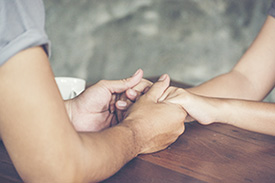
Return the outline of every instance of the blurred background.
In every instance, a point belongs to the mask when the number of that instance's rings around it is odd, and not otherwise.
[[[56,76],[68,76],[84,78],[90,85],[102,79],[119,79],[128,77],[141,67],[144,71],[145,77],[158,76],[167,72],[173,80],[193,85],[199,84],[222,73],[228,72],[240,58],[252,42],[266,19],[267,12],[272,0],[163,0],[44,0],[46,11],[46,29],[52,45],[51,63]],[[268,96],[267,101],[275,101],[275,91]]]

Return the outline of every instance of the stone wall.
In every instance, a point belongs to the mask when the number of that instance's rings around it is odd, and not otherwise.
[[[265,20],[267,10],[270,5],[271,0],[173,0],[46,0],[45,4],[46,10],[46,29],[52,43],[52,52],[51,63],[56,76],[74,76],[84,78],[90,83],[94,83],[101,79],[118,79],[128,77],[139,68],[143,69],[146,77],[153,76],[158,76],[164,73],[168,73],[172,79],[195,85],[207,80],[219,74],[229,71],[239,59],[254,39]]]

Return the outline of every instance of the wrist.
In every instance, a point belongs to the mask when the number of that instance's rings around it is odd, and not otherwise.
[[[224,115],[226,112],[225,104],[223,100],[223,99],[207,97],[197,95],[193,95],[193,99],[195,100],[186,100],[189,101],[189,106],[191,106],[195,104],[197,104],[200,109],[198,116],[199,116],[199,122],[203,124],[211,124],[216,122],[220,123],[224,123]]]
[[[210,113],[212,117],[211,122],[212,123],[216,122],[224,124],[229,124],[230,120],[229,119],[232,114],[233,113],[228,110],[229,102],[229,100],[220,98],[209,98],[210,100],[208,101],[210,105],[209,108],[211,108],[211,113]]]
[[[236,116],[234,111],[232,111],[232,102],[235,100],[225,99],[221,99],[221,102],[219,106],[221,110],[220,109],[219,116],[219,122],[226,124],[233,125],[234,125],[235,121],[235,116]]]
[[[131,135],[128,137],[130,137],[129,140],[130,140],[133,147],[133,152],[135,157],[140,154],[141,154],[142,150],[142,139],[141,139],[139,134],[140,134],[138,129],[135,124],[138,122],[136,122],[137,120],[135,119],[125,119],[117,126],[121,126],[128,130]]]

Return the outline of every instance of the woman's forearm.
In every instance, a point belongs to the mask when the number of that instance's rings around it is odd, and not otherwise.
[[[275,103],[269,103],[239,100],[221,99],[217,101],[217,109],[216,113],[217,117],[217,122],[220,122],[233,125],[240,128],[246,129],[252,131],[275,136]]]
[[[271,135],[275,135],[275,103],[269,103],[253,101],[236,99],[215,98],[211,97],[207,97],[194,94],[185,90],[172,87],[166,91],[165,101],[180,104],[193,119],[204,125],[207,125],[216,122],[233,125],[237,127],[252,131],[266,134]]]
[[[232,70],[228,73],[219,76],[196,87],[187,90],[191,92],[200,95],[213,97],[230,98],[240,99],[257,100],[257,101],[261,100],[273,89],[275,82],[275,74],[274,70],[275,66],[275,51],[274,53],[275,45],[275,38],[274,34],[275,28],[275,18],[269,16],[263,26],[260,32],[252,44]]]
[[[198,86],[191,88],[190,88],[186,90],[190,92],[199,95],[211,97],[226,98],[244,99],[251,100],[255,99],[254,93],[253,90],[253,86],[249,83],[247,78],[237,71],[232,70],[231,72],[218,76]]]
[[[244,129],[260,133],[271,135],[275,135],[275,103],[269,103],[253,101],[246,100],[232,99],[217,98],[205,97],[200,96],[189,93],[184,93],[184,97],[180,100],[181,104],[192,117],[196,120],[202,124],[210,124],[216,122],[228,124]]]

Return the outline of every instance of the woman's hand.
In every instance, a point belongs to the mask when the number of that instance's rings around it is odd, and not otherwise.
[[[173,103],[178,104],[180,104],[183,108],[189,115],[185,122],[195,120],[202,124],[206,125],[215,122],[219,121],[218,116],[218,109],[217,107],[219,103],[219,99],[206,97],[201,96],[193,94],[181,88],[171,87],[169,87],[159,100],[160,101],[164,101]]]

